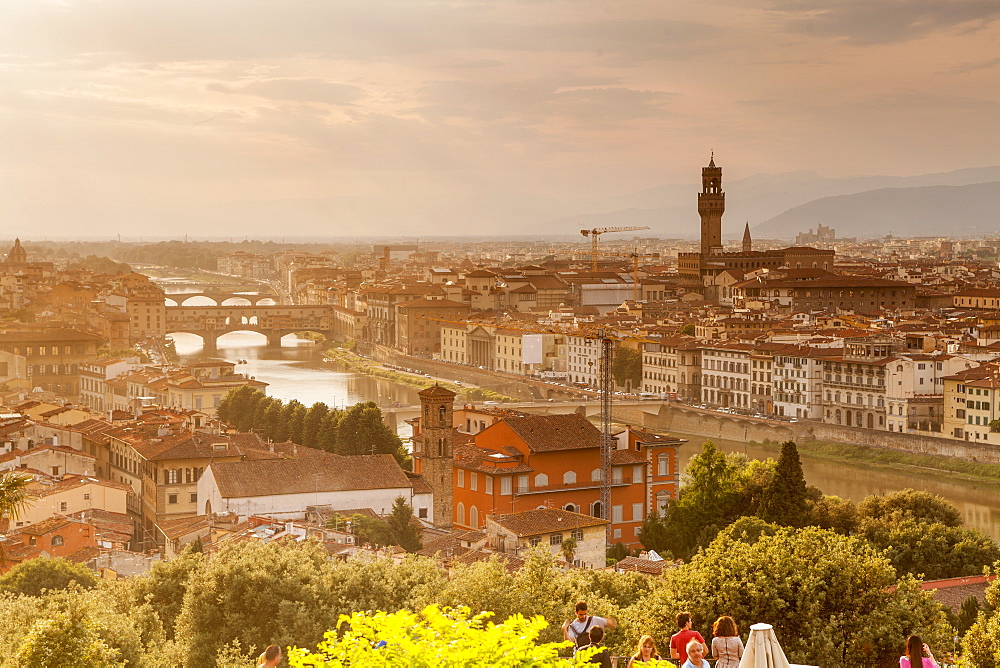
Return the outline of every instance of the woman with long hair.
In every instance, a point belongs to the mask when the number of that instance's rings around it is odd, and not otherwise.
[[[738,668],[744,649],[743,643],[738,634],[738,627],[733,619],[729,616],[720,616],[713,625],[712,654],[717,661],[716,668]]]
[[[260,655],[258,659],[258,667],[271,668],[278,665],[282,659],[282,653],[280,647],[277,645],[271,645],[266,648],[265,652]]]
[[[900,668],[939,668],[939,665],[934,658],[928,645],[923,642],[920,636],[916,635],[910,635],[906,642],[906,650],[904,655],[900,657]]]
[[[654,660],[660,660],[661,657],[658,655],[654,639],[649,635],[644,635],[639,639],[636,650],[628,662],[627,668],[633,668],[634,665],[641,663],[647,663]]]

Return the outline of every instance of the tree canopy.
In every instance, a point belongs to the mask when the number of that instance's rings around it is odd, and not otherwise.
[[[859,538],[842,536],[827,530],[772,527],[758,532],[756,540],[725,531],[689,563],[666,571],[647,594],[624,613],[625,625],[645,629],[655,637],[667,637],[676,630],[673,618],[678,610],[692,611],[696,626],[708,631],[708,625],[720,615],[731,615],[743,629],[760,620],[771,624],[791,661],[833,668],[852,666],[891,666],[898,660],[900,639],[915,631],[932,643],[944,643],[951,631],[938,604],[909,576],[898,579],[894,568],[877,550]]]

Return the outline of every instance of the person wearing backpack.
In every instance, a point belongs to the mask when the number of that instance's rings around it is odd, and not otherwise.
[[[579,600],[575,607],[576,619],[568,620],[561,626],[565,639],[574,643],[574,653],[579,648],[590,644],[589,630],[595,626],[613,630],[618,625],[614,619],[589,615],[587,603]]]

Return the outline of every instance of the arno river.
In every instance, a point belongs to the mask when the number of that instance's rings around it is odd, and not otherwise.
[[[283,400],[296,399],[308,406],[317,401],[340,407],[370,400],[385,406],[398,402],[403,405],[413,405],[419,402],[414,388],[342,370],[322,361],[322,354],[312,343],[285,336],[282,348],[266,347],[263,335],[238,332],[219,337],[217,356],[232,361],[247,360],[236,369],[269,384],[267,394]],[[1000,541],[1000,488],[950,479],[916,470],[912,472],[835,462],[802,454],[802,464],[807,481],[825,492],[858,501],[871,494],[884,493],[909,487],[926,490],[946,498],[962,511],[967,526],[978,528]],[[187,334],[174,334],[175,346],[183,361],[204,360],[199,337]],[[716,441],[725,451],[742,452],[754,458],[777,457],[779,447],[752,445],[731,441]],[[699,450],[704,437],[681,434],[674,434],[689,440],[680,451],[681,467]]]

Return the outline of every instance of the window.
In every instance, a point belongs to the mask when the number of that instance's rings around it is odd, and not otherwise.
[[[551,546],[557,546],[563,544],[563,537],[561,533],[557,533],[549,535],[549,541]]]
[[[464,473],[465,473],[463,469],[457,469],[457,486],[461,488],[465,486],[465,478]]]
[[[582,529],[577,529],[572,532],[572,537],[578,544],[583,541],[584,536]]]
[[[623,481],[623,474],[622,467],[613,467],[612,472],[612,482],[615,484],[621,484]]]
[[[596,482],[603,480],[603,471],[599,467],[591,471],[591,480]]]
[[[83,496],[83,498],[85,501],[90,500],[90,493],[84,493]]]
[[[62,536],[56,535],[51,538],[51,544],[54,548],[56,546],[61,546],[64,544],[64,540]]]
[[[64,512],[67,511],[68,505],[68,503],[64,501],[65,502],[60,502],[60,512]]]
[[[178,494],[168,494],[168,504],[177,504],[178,502]]]
[[[198,493],[194,492],[190,494],[190,499],[189,499],[191,503],[197,503],[197,494]]]
[[[632,503],[632,521],[642,521],[643,503]]]
[[[511,477],[507,476],[501,477],[501,495],[512,495],[512,482]]]
[[[176,484],[179,482],[178,469],[170,469],[165,471],[166,484]]]
[[[535,476],[534,484],[536,488],[539,487],[544,487],[548,486],[548,477],[545,473],[540,473]]]
[[[669,456],[668,454],[659,454],[657,460],[657,475],[663,476],[668,474]]]
[[[614,529],[613,534],[613,538],[617,539],[621,538],[621,529]]]
[[[529,545],[533,547],[537,546],[540,544],[541,540],[540,536],[533,536],[529,537]]]
[[[517,481],[518,493],[527,493],[529,484],[529,479],[528,475],[525,474],[517,476]]]
[[[486,494],[492,495],[494,493],[493,484],[493,476],[485,476],[485,490]]]
[[[428,517],[428,509],[425,507],[420,507],[418,510],[418,518],[423,519],[427,519]]]
[[[470,507],[469,518],[469,525],[474,529],[479,529],[479,517],[478,508],[474,505]]]
[[[623,505],[613,505],[612,508],[612,522],[618,523],[623,521]]]
[[[464,504],[460,502],[456,508],[456,522],[459,524],[465,524],[464,520],[465,516],[465,509]]]
[[[633,466],[632,477],[632,482],[639,482],[643,481],[644,477],[643,467],[644,466],[640,465]]]
[[[575,471],[566,471],[563,476],[563,484],[573,484],[577,482],[577,479]]]

